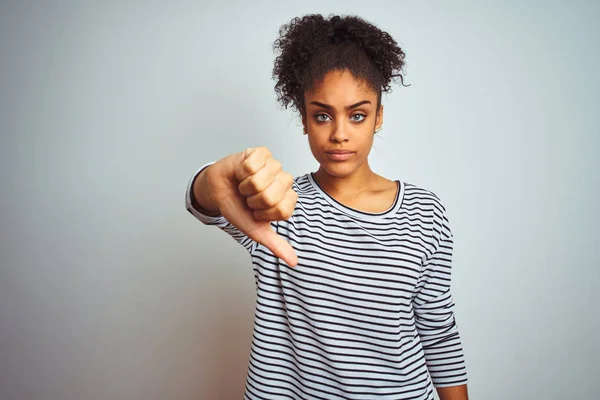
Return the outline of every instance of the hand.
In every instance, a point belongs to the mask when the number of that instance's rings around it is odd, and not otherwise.
[[[217,207],[220,213],[232,224],[255,241],[264,245],[279,258],[283,260],[290,266],[295,266],[298,260],[295,251],[288,242],[272,230],[269,222],[289,219],[293,213],[298,196],[292,188],[293,177],[282,170],[281,164],[273,158],[269,150],[263,147],[244,150],[246,151],[229,156],[206,169],[206,181],[211,199]]]

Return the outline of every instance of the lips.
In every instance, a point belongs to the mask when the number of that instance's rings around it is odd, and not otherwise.
[[[339,149],[335,149],[326,152],[327,156],[332,160],[337,161],[344,161],[348,159],[354,155],[355,153],[349,150]]]
[[[336,149],[332,150],[326,152],[329,154],[346,154],[353,153],[352,151],[348,150],[339,149]]]

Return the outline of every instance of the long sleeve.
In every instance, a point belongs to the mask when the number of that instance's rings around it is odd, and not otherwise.
[[[213,164],[212,162],[201,167],[191,178],[188,185],[185,198],[185,206],[188,211],[203,224],[216,226],[228,234],[251,253],[255,248],[257,243],[250,238],[230,223],[222,216],[210,216],[203,213],[194,206],[193,193],[193,185],[196,178],[204,169]]]
[[[442,205],[436,208],[433,226],[432,243],[432,250],[429,257],[424,262],[422,272],[413,295],[413,304],[417,328],[424,350],[427,366],[435,387],[446,387],[467,384],[467,376],[462,346],[454,314],[454,302],[450,290],[453,247],[453,237]]]

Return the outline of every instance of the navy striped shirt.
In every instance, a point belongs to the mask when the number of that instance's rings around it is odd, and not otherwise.
[[[253,336],[244,399],[433,399],[433,388],[466,384],[466,372],[462,347],[453,312],[454,305],[450,290],[453,238],[445,210],[439,198],[429,191],[399,181],[395,202],[386,212],[368,213],[344,206],[323,191],[310,173],[295,179],[293,188],[298,194],[298,201],[291,219],[272,223],[274,230],[289,241],[298,255],[298,267],[290,268],[267,249],[246,236],[222,217],[208,217],[191,206],[191,181],[186,198],[186,208],[203,223],[221,228],[246,248],[251,255],[256,281],[257,296]]]

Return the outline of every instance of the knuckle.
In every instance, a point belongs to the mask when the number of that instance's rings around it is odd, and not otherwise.
[[[291,188],[293,184],[294,180],[294,178],[292,174],[286,173],[287,179],[287,186]]]
[[[273,165],[273,169],[276,171],[280,171],[282,169],[282,165],[278,160],[274,159],[273,159],[272,163]]]
[[[290,219],[293,214],[293,208],[291,207],[284,207],[280,208],[280,217],[285,220]]]
[[[291,187],[293,179],[290,174],[286,173],[287,172],[280,171],[277,175],[277,179],[280,184],[286,189],[288,189]]]
[[[261,146],[256,148],[256,152],[259,159],[264,160],[270,157],[271,156],[271,152],[270,151],[267,147]]]
[[[254,163],[252,159],[245,159],[242,165],[242,168],[246,174],[252,175],[258,171],[258,169],[255,162]]]
[[[273,207],[277,206],[277,202],[273,195],[265,195],[264,200],[265,205],[270,208]]]
[[[291,218],[294,213],[298,197],[297,193],[295,191],[291,191],[294,193],[291,196],[291,202],[287,208],[287,219]]]
[[[283,182],[288,183],[292,181],[293,180],[293,176],[289,173],[281,170],[280,175]]]
[[[284,219],[283,218],[284,214],[283,210],[284,211],[280,206],[277,206],[277,207],[273,209],[273,213],[275,218],[278,220]]]
[[[293,213],[292,210],[288,209],[282,213],[282,218],[286,220],[292,217]]]
[[[260,180],[256,175],[253,175],[253,176],[249,178],[248,183],[249,188],[254,192],[252,193],[257,193],[261,191],[262,189],[262,184]]]

